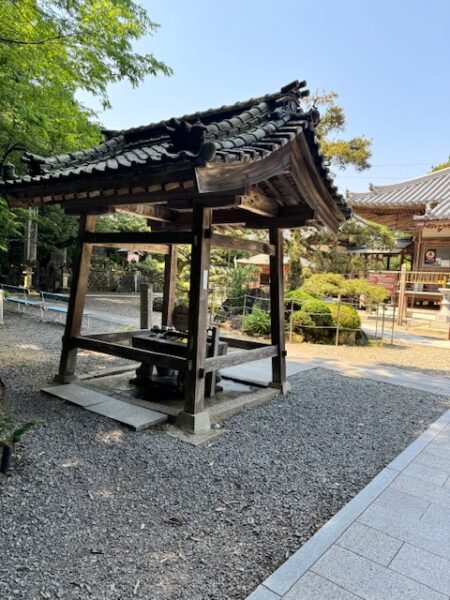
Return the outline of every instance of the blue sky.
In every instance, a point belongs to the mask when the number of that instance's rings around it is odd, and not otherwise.
[[[373,140],[372,170],[358,174],[351,170],[338,173],[337,181],[341,189],[366,190],[370,181],[379,185],[417,176],[427,172],[432,165],[446,160],[450,153],[450,0],[331,0],[270,2],[265,0],[189,0],[141,0],[151,17],[162,26],[155,36],[139,42],[138,49],[152,53],[175,69],[172,77],[149,78],[135,90],[126,82],[111,86],[110,93],[113,108],[99,116],[107,128],[125,128],[237,101],[275,91],[294,79],[306,79],[311,90],[333,90],[339,93],[339,102],[344,108],[348,121],[347,136],[365,134]]]

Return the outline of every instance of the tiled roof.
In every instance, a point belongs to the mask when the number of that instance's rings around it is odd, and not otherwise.
[[[450,199],[450,167],[439,171],[433,172],[418,178],[412,179],[394,184],[381,186],[373,186],[370,192],[357,193],[353,193],[348,196],[347,201],[349,205],[357,210],[358,207],[371,208],[393,208],[434,204]]]
[[[436,205],[435,207],[430,209],[426,211],[425,216],[426,220],[430,221],[443,220],[450,220],[450,197]]]
[[[315,126],[319,118],[318,110],[314,109],[304,112],[301,107],[301,99],[310,93],[305,88],[306,82],[295,81],[283,88],[277,93],[238,103],[140,127],[119,131],[105,131],[106,140],[97,146],[80,151],[46,158],[26,153],[22,159],[27,165],[28,175],[15,177],[11,168],[4,169],[4,188],[8,190],[55,182],[76,180],[88,176],[97,176],[125,173],[129,170],[163,170],[169,162],[174,167],[199,166],[214,162],[251,161],[263,158],[287,143],[303,132],[319,174],[326,184],[330,194],[344,214],[350,213],[334,182],[327,163],[321,155],[318,139],[315,134]]]

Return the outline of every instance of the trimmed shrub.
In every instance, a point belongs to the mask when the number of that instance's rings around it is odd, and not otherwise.
[[[304,301],[312,299],[314,297],[300,289],[296,289],[289,292],[285,295],[285,300],[286,308],[290,309],[292,303],[294,310],[298,311],[301,310]]]
[[[301,312],[305,313],[311,316],[313,321],[316,326],[328,326],[332,325],[332,321],[330,309],[328,304],[321,300],[315,298],[311,298],[304,301],[302,307]]]
[[[256,306],[252,310],[244,319],[243,324],[243,331],[251,335],[265,335],[270,333],[270,327],[271,323],[270,314]]]
[[[339,329],[359,329],[361,325],[361,320],[356,309],[350,306],[345,304],[341,304],[340,307],[336,304],[329,304],[329,307],[331,314],[333,326],[337,326],[337,318],[339,312]]]
[[[375,285],[370,283],[364,279],[350,279],[345,281],[345,284],[341,293],[346,296],[357,297],[364,296],[369,303],[376,304],[385,300],[390,296],[390,292],[387,289],[380,285]]]
[[[334,297],[341,293],[346,281],[343,275],[331,273],[312,274],[301,286],[301,290],[317,298]]]
[[[293,331],[297,333],[301,333],[305,334],[303,327],[308,328],[314,328],[315,324],[310,315],[302,311],[295,311],[292,316],[292,325]]]

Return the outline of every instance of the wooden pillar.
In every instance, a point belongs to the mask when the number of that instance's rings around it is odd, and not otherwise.
[[[71,341],[73,337],[80,334],[82,322],[83,312],[88,283],[90,263],[92,252],[92,245],[83,243],[82,239],[84,232],[93,232],[95,228],[96,217],[91,215],[84,215],[80,216],[79,231],[76,254],[74,260],[72,272],[72,278],[69,302],[59,368],[59,372],[55,379],[59,383],[67,383],[75,378],[75,370],[77,353],[77,349],[72,347]]]
[[[270,256],[270,289],[271,311],[271,336],[272,344],[278,347],[277,355],[272,358],[272,386],[280,389],[284,395],[288,390],[288,385],[286,379],[286,361],[284,319],[284,314],[285,310],[284,303],[283,259],[283,239],[282,230],[278,228],[271,228],[269,231],[269,242],[275,246],[275,254]]]
[[[185,379],[185,408],[178,421],[180,426],[193,431],[203,431],[210,428],[209,415],[204,409],[205,381],[205,375],[204,368],[205,364],[208,318],[208,286],[210,259],[212,210],[196,202],[193,209],[192,231],[193,235],[190,268],[189,311],[189,327],[187,356],[189,363]]]
[[[177,266],[177,245],[169,245],[169,253],[165,255],[164,285],[163,294],[162,321],[162,325],[168,326],[172,326],[173,322],[173,311],[175,306],[176,296]]]

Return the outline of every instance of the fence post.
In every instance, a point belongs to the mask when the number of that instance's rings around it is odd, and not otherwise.
[[[403,323],[403,319],[405,312],[406,297],[405,293],[406,291],[406,265],[405,263],[401,265],[400,278],[398,293],[398,305],[397,324],[401,326]]]
[[[341,294],[338,294],[338,305],[337,314],[336,321],[337,319],[336,328],[336,332],[335,345],[338,346],[339,342],[339,338],[340,320],[341,300]]]
[[[381,332],[381,336],[380,338],[383,345],[384,332],[385,322],[385,307],[386,307],[385,303],[382,303],[382,319]]]
[[[140,286],[140,329],[148,329],[149,327],[149,283],[142,283]]]
[[[153,284],[149,284],[148,299],[148,327],[150,330],[153,326],[153,304],[154,300],[153,289]]]
[[[242,330],[243,328],[246,312],[246,299],[247,295],[245,293],[244,295],[244,302],[242,318]]]
[[[395,320],[396,308],[395,303],[394,301],[393,306],[392,321],[391,340],[391,345],[393,345],[394,341],[394,334]]]
[[[379,309],[379,303],[380,305],[379,301],[377,304],[376,317],[376,321],[375,334],[374,339],[377,340],[378,331],[378,327]]]
[[[292,342],[293,324],[293,305],[294,301],[292,299],[291,301],[290,313],[289,324],[289,340],[290,344]]]
[[[4,296],[3,291],[4,290],[0,289],[0,325],[2,325],[4,324],[3,315],[3,308]]]

